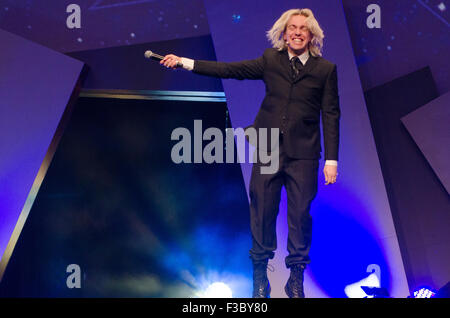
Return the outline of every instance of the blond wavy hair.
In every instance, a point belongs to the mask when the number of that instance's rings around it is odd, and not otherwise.
[[[267,31],[266,35],[269,40],[272,44],[274,48],[276,48],[280,51],[287,48],[287,45],[283,38],[284,34],[286,31],[288,20],[293,16],[297,15],[301,15],[306,17],[306,25],[312,36],[312,40],[309,44],[309,49],[310,53],[314,56],[322,56],[322,52],[324,35],[323,31],[320,26],[318,22],[315,18],[313,12],[309,9],[305,8],[303,9],[292,9],[284,12],[278,20],[277,20],[269,31]]]

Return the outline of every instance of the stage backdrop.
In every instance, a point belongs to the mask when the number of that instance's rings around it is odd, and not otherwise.
[[[0,11],[0,26],[37,42],[64,52],[103,48],[205,35],[211,32],[218,60],[229,61],[259,57],[268,45],[265,33],[282,12],[293,7],[309,7],[315,12],[325,32],[325,57],[337,64],[342,108],[341,140],[338,184],[331,186],[320,186],[318,196],[311,207],[314,220],[314,235],[311,253],[312,263],[306,272],[307,297],[344,297],[345,286],[366,277],[368,268],[373,269],[380,275],[382,286],[388,288],[393,297],[406,297],[408,290],[398,245],[364,101],[340,1],[313,2],[315,1],[273,3],[268,1],[204,1],[190,2],[190,14],[183,16],[185,4],[180,1],[167,2],[163,1],[78,1],[83,11],[83,28],[69,31],[64,25],[67,14],[60,14],[66,9],[60,1],[53,0],[44,6],[36,1],[7,1]],[[252,122],[264,94],[264,88],[261,82],[244,82],[223,80],[233,127],[245,127]],[[270,273],[274,297],[285,297],[282,288],[289,274],[284,267],[284,257],[286,253],[286,204],[284,196],[278,221],[278,249],[276,259],[272,262],[276,271]],[[250,167],[242,165],[244,183],[248,184]],[[182,55],[194,58],[206,58],[193,50],[190,56],[184,49]],[[189,74],[193,83],[199,75]],[[165,89],[169,89],[172,82],[168,81]]]
[[[66,107],[69,102],[83,67],[83,63],[59,53],[0,29],[0,40],[3,48],[0,52],[0,233],[0,280],[13,249],[52,157],[58,136],[54,136]]]

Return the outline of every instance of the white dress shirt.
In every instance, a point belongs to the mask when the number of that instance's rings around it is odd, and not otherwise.
[[[304,53],[298,56],[297,56],[300,60],[303,66],[304,65],[305,65],[309,58],[310,57],[309,52],[310,51],[305,51]],[[288,51],[289,58],[290,60],[294,57],[297,55],[294,55],[290,52]]]

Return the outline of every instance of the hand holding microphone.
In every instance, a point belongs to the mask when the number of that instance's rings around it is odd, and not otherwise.
[[[168,68],[176,69],[177,68],[182,68],[183,66],[182,62],[181,61],[181,57],[179,57],[173,54],[168,54],[167,56],[166,54],[160,62],[160,64],[165,66]]]
[[[170,54],[163,56],[160,55],[148,50],[144,54],[146,58],[155,60],[159,61],[160,64],[165,66],[165,67],[174,69],[183,67],[183,65],[181,61],[181,58],[173,54]]]

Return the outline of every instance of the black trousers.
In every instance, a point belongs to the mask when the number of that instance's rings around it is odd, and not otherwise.
[[[288,268],[295,264],[306,264],[310,263],[309,254],[312,231],[312,218],[310,214],[310,206],[317,193],[318,172],[319,160],[315,159],[309,160],[289,158],[284,151],[282,139],[280,139],[279,168],[275,174],[261,174],[261,163],[253,163],[250,184],[250,217],[252,237],[252,247],[250,251],[250,257],[254,263],[263,262],[273,258],[277,247],[276,230],[276,220],[278,215],[282,186],[286,187],[287,199],[288,243],[287,247],[289,254],[284,261]]]

